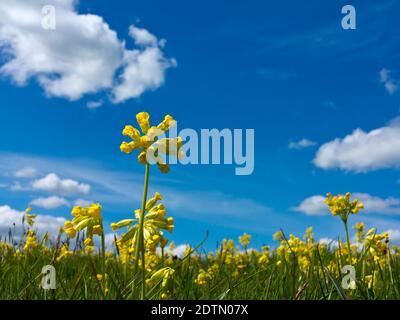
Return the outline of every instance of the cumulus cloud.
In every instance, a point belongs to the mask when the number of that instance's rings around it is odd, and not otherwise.
[[[363,211],[367,213],[383,214],[392,215],[400,215],[400,199],[392,197],[384,198],[373,196],[369,194],[365,193],[354,193],[351,198],[356,198],[360,200],[364,205]],[[329,213],[327,206],[324,202],[325,197],[319,195],[315,195],[305,199],[296,207],[292,208],[294,211],[301,212],[308,215],[324,215]]]
[[[386,126],[366,132],[361,129],[357,129],[343,138],[337,138],[322,145],[317,152],[313,161],[316,166],[325,169],[339,168],[347,171],[362,172],[386,168],[396,168],[400,166],[400,130],[399,121],[396,119]]]
[[[303,139],[294,142],[290,142],[288,146],[290,150],[291,149],[301,149],[314,146],[317,144],[315,141],[308,140],[310,139],[303,138]]]
[[[16,228],[20,228],[22,225],[22,212],[14,209],[7,205],[0,205],[0,234],[7,235],[9,229],[15,224]],[[35,228],[38,233],[42,235],[48,232],[52,235],[57,235],[60,227],[65,223],[65,218],[60,217],[56,217],[48,215],[42,215],[38,214],[36,218]]]
[[[0,49],[5,59],[5,63],[0,67],[0,73],[11,78],[18,85],[25,85],[29,79],[35,79],[44,90],[48,96],[62,97],[72,100],[80,99],[83,95],[96,93],[105,90],[114,94],[114,102],[121,102],[128,99],[137,97],[147,90],[154,90],[163,83],[166,69],[174,65],[174,60],[165,58],[161,45],[166,41],[160,41],[148,31],[131,26],[129,30],[130,35],[135,41],[137,48],[131,49],[126,49],[126,42],[119,39],[117,33],[109,27],[102,17],[94,14],[79,14],[75,6],[76,0],[1,0],[0,5]],[[56,30],[45,30],[42,26],[42,8],[47,5],[55,6]],[[133,92],[129,94],[125,91],[133,88]]]
[[[379,72],[381,84],[382,83],[383,83],[386,90],[389,94],[392,94],[396,92],[398,88],[398,82],[394,79],[391,76],[391,71],[385,68],[384,68]]]
[[[36,168],[29,166],[22,168],[21,169],[16,171],[14,175],[18,178],[33,178],[37,176],[39,172],[38,171]]]
[[[46,209],[54,209],[63,206],[69,206],[69,204],[67,200],[63,198],[55,196],[49,196],[51,197],[43,198],[38,198],[31,201],[30,204],[34,206],[40,207]]]
[[[291,209],[295,211],[304,213],[308,215],[324,215],[328,213],[329,211],[325,203],[324,202],[325,197],[324,197],[320,195],[315,195],[305,199],[296,207],[295,207]]]
[[[74,204],[74,205],[83,207],[87,207],[91,205],[92,203],[92,202],[87,200],[81,199],[77,199]]]
[[[145,90],[154,90],[163,84],[165,70],[175,64],[175,60],[168,61],[162,58],[163,54],[159,47],[150,47],[141,52],[136,50],[126,51],[125,52],[123,60],[125,68],[120,78],[120,84],[114,87],[113,94],[115,103],[119,103],[131,98],[139,97]]]
[[[55,173],[51,173],[46,176],[40,179],[36,180],[32,183],[32,187],[34,190],[38,190],[50,192],[62,195],[69,196],[80,194],[88,194],[91,188],[89,184],[80,183],[74,180],[70,179],[62,179],[58,177]]]

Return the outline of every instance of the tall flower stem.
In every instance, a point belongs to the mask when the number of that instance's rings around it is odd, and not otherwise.
[[[106,267],[105,258],[106,260],[105,253],[105,238],[104,231],[103,220],[101,217],[101,231],[102,229],[101,236],[101,246],[102,264],[102,273],[103,279],[102,280],[103,287],[103,291],[105,291],[106,271]]]
[[[144,223],[145,209],[147,200],[148,188],[150,169],[150,165],[147,162],[145,172],[144,187],[142,201],[142,205],[139,220],[139,227],[136,239],[135,250],[135,257],[134,274],[135,277],[138,271],[139,256],[139,252],[141,252],[142,264],[142,299],[145,299],[145,257],[144,234]]]
[[[349,257],[350,265],[352,261],[351,256],[351,246],[349,237],[348,226],[347,220],[343,220],[345,227],[346,237],[347,245],[349,253]]]

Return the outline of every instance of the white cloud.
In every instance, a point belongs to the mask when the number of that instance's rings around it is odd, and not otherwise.
[[[78,1],[70,0],[1,0],[0,5],[0,45],[1,51],[6,59],[5,63],[0,69],[0,73],[10,77],[17,85],[25,85],[29,79],[35,79],[45,91],[48,96],[62,97],[72,100],[80,99],[83,95],[96,93],[103,90],[107,90],[114,93],[116,102],[121,102],[125,99],[137,97],[147,90],[154,90],[164,82],[165,70],[173,65],[172,60],[165,58],[159,41],[145,29],[141,29],[131,26],[130,34],[140,46],[132,50],[127,49],[125,41],[119,40],[117,33],[109,27],[102,17],[94,14],[79,14],[75,6]],[[56,30],[45,30],[41,24],[43,18],[41,10],[45,5],[54,5],[56,12]],[[133,93],[127,94],[123,88],[133,88]],[[122,72],[123,76],[120,80],[117,75]]]
[[[352,198],[360,200],[364,205],[363,212],[370,213],[392,215],[400,215],[400,199],[391,197],[383,198],[375,196],[365,193],[353,193]],[[295,211],[301,212],[308,215],[324,215],[329,213],[328,207],[324,202],[325,197],[319,195],[315,195],[304,199],[298,206],[291,209]]]
[[[28,166],[16,171],[15,173],[15,177],[20,178],[33,178],[37,176],[39,172],[38,171],[36,168],[29,166]]]
[[[386,168],[396,168],[400,166],[400,127],[396,119],[386,126],[366,132],[358,128],[342,139],[338,138],[324,144],[319,148],[313,161],[316,166],[324,169],[339,168],[348,171],[363,172]]]
[[[126,50],[124,56],[124,70],[120,77],[120,84],[114,87],[113,93],[114,97],[113,100],[115,103],[119,103],[131,98],[139,97],[145,90],[155,90],[164,83],[164,74],[166,69],[176,64],[175,60],[167,60],[163,59],[163,54],[159,47],[147,47],[144,51],[140,52],[136,50]]]
[[[168,253],[177,257],[181,259],[184,258],[184,255],[188,246],[190,246],[187,244],[181,244],[175,247],[171,250],[168,247],[167,251]],[[161,255],[161,248],[157,248],[156,253],[157,251],[157,254]],[[191,253],[194,254],[196,253]]]
[[[55,196],[49,196],[51,197],[43,198],[39,198],[35,199],[30,202],[31,205],[47,209],[54,209],[63,206],[69,206],[69,204],[67,200],[66,199]]]
[[[380,71],[379,76],[380,74],[380,81],[383,83],[386,90],[389,94],[392,94],[396,92],[398,88],[398,82],[394,79],[391,76],[391,71],[385,68],[384,68]]]
[[[0,205],[0,234],[7,235],[9,229],[13,227],[13,223],[19,230],[22,226],[22,212],[16,210],[7,205]],[[34,229],[40,234],[42,235],[47,232],[54,236],[58,234],[59,229],[63,224],[66,220],[61,217],[57,217],[46,215],[42,215],[38,214],[35,220],[36,221]]]
[[[300,140],[295,142],[290,142],[288,147],[290,148],[288,149],[301,149],[309,147],[315,146],[317,143],[314,141],[309,140],[309,139],[304,138]]]
[[[99,101],[89,101],[87,104],[87,108],[92,109],[96,109],[102,106],[103,105],[103,101],[101,100],[97,100]]]
[[[74,205],[83,207],[87,207],[91,205],[92,203],[92,202],[87,200],[81,199],[77,199],[74,204]]]
[[[70,179],[61,179],[54,173],[50,173],[45,177],[37,180],[33,182],[32,187],[35,190],[40,190],[50,192],[67,196],[70,196],[78,194],[88,194],[91,188],[89,184],[80,183],[74,180]]]
[[[153,47],[158,45],[158,41],[157,37],[150,33],[148,30],[141,28],[136,27],[132,25],[129,29],[129,35],[134,39],[135,43],[135,44],[143,46],[153,46]]]
[[[295,211],[301,212],[306,214],[309,215],[324,215],[328,213],[329,211],[325,203],[324,202],[324,197],[319,195],[316,195],[309,197],[302,201],[299,206],[292,208]]]
[[[179,258],[183,258],[184,256],[184,254],[188,246],[187,244],[182,244],[177,246],[170,252],[173,254],[173,255],[178,257]]]

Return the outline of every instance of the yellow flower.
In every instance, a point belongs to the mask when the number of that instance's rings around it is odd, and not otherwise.
[[[65,221],[64,224],[64,226],[66,229],[73,228],[73,223],[70,221]]]
[[[147,133],[148,130],[150,126],[149,121],[150,116],[149,115],[147,112],[141,112],[136,115],[136,117],[137,121],[143,133]]]
[[[140,133],[137,129],[130,125],[126,125],[122,133],[124,136],[128,136],[132,139],[135,140],[139,140],[140,138]]]
[[[246,248],[249,244],[250,243],[251,235],[244,233],[243,235],[239,237],[239,242],[240,242],[242,246]]]
[[[94,226],[93,227],[93,234],[98,235],[102,235],[103,231],[101,225],[96,225]]]
[[[344,222],[348,222],[347,221],[349,214],[354,214],[358,213],[360,209],[364,208],[364,205],[357,199],[351,201],[351,195],[348,191],[344,196],[340,195],[333,196],[331,193],[327,193],[327,197],[324,202],[328,205],[329,209],[334,216],[339,215]]]
[[[204,270],[202,269],[201,268],[197,277],[194,282],[198,285],[201,286],[205,285],[209,279],[210,277],[210,275]]]
[[[165,267],[156,271],[150,278],[150,279],[145,280],[148,285],[156,285],[161,282],[161,287],[164,288],[169,284],[175,271],[175,270],[169,267]]]
[[[277,231],[273,236],[273,239],[278,241],[282,241],[284,239],[283,234],[281,230]]]
[[[26,240],[24,247],[24,251],[28,251],[32,249],[35,249],[38,245],[37,241],[37,237],[34,231],[32,230],[28,230]]]
[[[76,231],[72,226],[71,228],[67,228],[65,231],[65,232],[69,238],[74,238],[76,235]]]
[[[100,219],[101,217],[102,208],[101,205],[96,203],[91,205],[88,210],[88,214],[92,217],[96,219]]]
[[[164,134],[168,130],[176,124],[175,120],[170,115],[166,115],[164,119],[157,127],[155,126],[150,127],[149,116],[148,112],[139,112],[136,117],[138,123],[142,131],[143,135],[141,137],[139,130],[130,125],[127,125],[122,132],[123,135],[129,137],[134,141],[128,142],[125,141],[121,143],[120,148],[121,152],[129,154],[136,149],[140,149],[138,157],[139,163],[146,164],[153,161],[157,163],[159,170],[163,173],[169,173],[169,166],[165,163],[161,154],[176,156],[180,159],[184,156],[184,152],[181,149],[183,143],[181,137],[156,140],[159,136]]]
[[[172,116],[168,115],[167,114],[164,118],[164,120],[156,127],[159,129],[165,132],[165,131],[169,131],[168,130],[176,125],[176,121],[174,120]]]
[[[84,241],[85,246],[92,246],[93,245],[93,241],[92,238],[86,238]]]
[[[121,152],[123,152],[127,154],[131,153],[133,151],[133,147],[128,143],[124,141],[124,142],[121,143],[120,148]]]
[[[75,206],[74,208],[73,206],[72,213],[71,211],[72,215],[74,215],[76,217],[80,216],[82,212],[82,208],[79,206]]]
[[[134,219],[125,219],[115,223],[111,223],[111,225],[110,225],[113,231],[115,232],[117,229],[129,226],[134,222]]]

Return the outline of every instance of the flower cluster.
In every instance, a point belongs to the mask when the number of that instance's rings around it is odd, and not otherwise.
[[[144,220],[144,238],[146,247],[148,248],[150,252],[155,252],[157,246],[164,248],[168,241],[164,238],[163,229],[171,233],[174,228],[174,219],[171,217],[166,217],[166,209],[163,204],[157,202],[162,200],[162,197],[157,191],[153,197],[146,202]],[[111,227],[114,232],[122,228],[128,228],[127,232],[123,233],[117,241],[117,245],[120,252],[121,259],[124,263],[128,261],[130,256],[134,253],[137,236],[139,219],[140,215],[140,209],[134,211],[136,219],[124,219],[118,222],[111,224]]]
[[[180,137],[172,138],[161,138],[168,130],[176,125],[176,122],[171,115],[166,115],[161,123],[156,126],[151,126],[149,121],[150,117],[147,112],[141,112],[136,115],[137,121],[141,129],[143,135],[141,135],[140,131],[131,125],[126,125],[122,132],[123,135],[129,137],[133,141],[127,142],[125,141],[121,143],[120,150],[128,155],[134,150],[139,150],[138,161],[143,164],[146,164],[153,160],[156,163],[162,173],[169,173],[169,166],[162,157],[162,155],[168,155],[177,156],[180,160],[184,155],[182,148],[182,140]]]
[[[87,253],[92,253],[94,250],[93,237],[94,235],[103,236],[102,213],[102,208],[100,204],[96,203],[87,207],[75,206],[71,212],[74,217],[71,221],[64,222],[65,232],[69,238],[74,238],[77,232],[86,230],[86,238],[84,242]]]
[[[333,196],[331,193],[327,193],[327,197],[324,202],[328,205],[329,209],[333,216],[340,216],[343,221],[347,221],[349,214],[355,214],[359,212],[364,206],[358,199],[351,201],[351,195],[348,191],[344,196],[340,195]]]
[[[165,267],[158,270],[153,273],[150,278],[146,280],[146,284],[151,287],[161,284],[161,291],[162,289],[161,297],[162,299],[166,299],[172,291],[173,289],[173,285],[172,278],[175,272],[175,270],[169,267]]]

